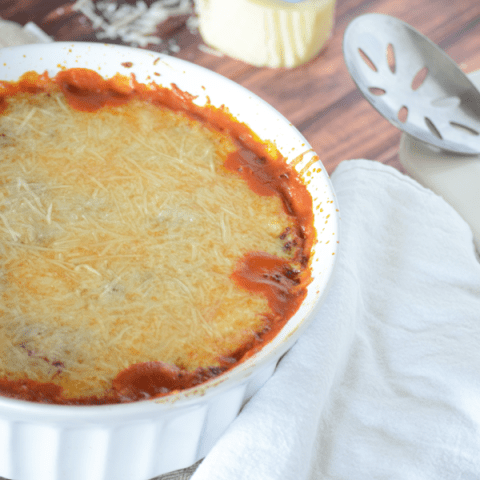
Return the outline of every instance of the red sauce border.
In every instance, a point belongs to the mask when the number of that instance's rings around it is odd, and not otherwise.
[[[297,173],[271,144],[262,142],[246,125],[236,120],[224,106],[217,108],[211,105],[199,106],[194,103],[195,97],[172,84],[170,88],[137,82],[134,74],[128,77],[117,74],[108,80],[90,69],[75,68],[61,71],[52,79],[46,73],[27,72],[16,82],[0,81],[0,114],[8,108],[8,97],[23,92],[30,93],[47,92],[60,89],[71,107],[78,110],[92,112],[105,107],[115,107],[137,98],[183,113],[233,137],[238,149],[230,154],[224,164],[225,168],[240,175],[254,192],[260,195],[278,195],[281,199],[286,213],[295,219],[296,231],[283,232],[297,248],[294,262],[302,266],[302,273],[292,268],[288,261],[262,252],[250,252],[240,259],[231,277],[241,288],[264,295],[267,299],[272,312],[265,315],[267,327],[250,342],[241,346],[227,358],[220,359],[220,367],[200,368],[192,372],[159,361],[135,364],[120,372],[113,381],[112,388],[102,397],[91,396],[68,398],[63,396],[61,387],[52,383],[42,383],[28,379],[14,380],[0,377],[0,395],[34,402],[70,405],[96,405],[122,403],[163,396],[201,384],[223,373],[258,351],[271,340],[298,309],[307,294],[306,288],[312,279],[309,265],[310,253],[315,237],[311,196]]]

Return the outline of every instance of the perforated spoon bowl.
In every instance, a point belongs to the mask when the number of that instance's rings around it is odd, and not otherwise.
[[[433,42],[406,23],[393,17],[380,14],[365,14],[354,19],[346,29],[343,42],[344,59],[350,74],[364,97],[388,120],[399,129],[430,145],[447,151],[469,155],[480,155],[480,92],[450,57]]]

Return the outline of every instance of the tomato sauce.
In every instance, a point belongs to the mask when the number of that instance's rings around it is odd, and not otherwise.
[[[138,83],[134,75],[127,77],[118,74],[107,80],[94,71],[86,69],[68,69],[60,72],[51,80],[46,73],[40,75],[34,72],[28,72],[17,82],[0,82],[0,114],[8,107],[8,97],[20,92],[36,93],[52,91],[59,87],[70,106],[78,110],[92,112],[107,106],[115,107],[137,98],[181,112],[218,130],[228,132],[236,141],[237,149],[227,157],[224,166],[227,170],[239,174],[256,194],[269,196],[276,195],[282,200],[285,212],[295,218],[296,232],[287,232],[291,238],[286,244],[286,250],[293,243],[299,247],[294,262],[301,264],[303,269],[307,269],[311,250],[315,237],[311,196],[295,171],[279,154],[272,158],[271,148],[260,140],[246,125],[235,120],[225,107],[217,108],[211,105],[199,106],[194,103],[195,97],[173,85],[168,89],[152,83],[148,85]],[[201,384],[233,367],[259,350],[276,335],[286,322],[298,309],[306,295],[306,287],[311,279],[309,274],[300,277],[300,272],[292,268],[289,261],[261,252],[249,252],[239,261],[231,277],[239,287],[265,296],[272,312],[266,315],[266,327],[247,344],[241,346],[227,358],[220,358],[220,367],[200,368],[192,372],[159,361],[141,363],[130,366],[118,374],[113,381],[112,387],[103,397],[64,398],[60,387],[52,383],[42,383],[26,379],[18,380],[0,379],[0,395],[37,402],[70,405],[96,405],[129,402],[166,395]]]

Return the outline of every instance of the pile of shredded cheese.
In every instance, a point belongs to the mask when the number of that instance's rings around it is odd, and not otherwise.
[[[245,182],[222,166],[226,155],[235,148],[230,138],[178,113],[138,101],[89,113],[70,109],[61,93],[29,95],[17,94],[0,118],[0,376],[53,382],[64,387],[64,396],[101,395],[120,371],[135,363],[160,360],[189,370],[218,364],[218,358],[232,352],[262,329],[268,306],[264,297],[240,290],[229,277],[240,257],[250,251],[260,251],[291,259],[293,253],[283,251],[279,236],[291,223],[278,197],[260,197],[252,192]]]
[[[157,25],[167,20],[171,17],[181,15],[190,15],[193,11],[193,0],[157,0],[149,6],[143,1],[138,1],[133,4],[125,3],[109,0],[102,0],[95,2],[91,0],[77,0],[72,9],[82,12],[92,23],[92,27],[97,31],[95,36],[99,39],[115,39],[120,38],[124,43],[134,46],[145,47],[149,44],[162,44],[164,40],[153,35],[156,31]],[[180,50],[175,42],[170,40],[166,46],[171,54]]]

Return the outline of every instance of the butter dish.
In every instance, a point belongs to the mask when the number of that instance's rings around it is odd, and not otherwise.
[[[227,55],[258,67],[296,67],[309,61],[319,53],[329,38],[333,29],[335,0],[238,0],[227,2],[223,0],[196,0],[195,4],[199,19],[199,31],[206,44]]]

